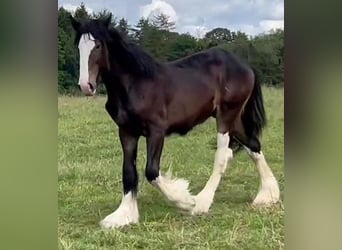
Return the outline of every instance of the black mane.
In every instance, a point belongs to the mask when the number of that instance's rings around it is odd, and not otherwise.
[[[109,59],[111,63],[116,62],[120,65],[124,71],[132,75],[139,77],[150,78],[154,79],[158,71],[161,68],[162,64],[153,58],[150,54],[146,52],[136,44],[132,41],[130,41],[125,37],[110,23],[108,26],[104,24],[102,20],[84,20],[81,24],[75,38],[75,44],[77,45],[82,35],[89,33],[96,39],[107,45],[109,51],[110,51],[109,55],[113,55]]]

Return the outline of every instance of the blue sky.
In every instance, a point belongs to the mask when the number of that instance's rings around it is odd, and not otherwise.
[[[161,12],[170,16],[172,20],[176,22],[176,31],[183,33],[188,32],[196,37],[203,36],[205,32],[217,27],[225,27],[235,31],[239,30],[251,35],[255,35],[263,32],[267,32],[273,28],[284,28],[284,0],[82,0],[59,0],[58,5],[72,11],[83,2],[87,6],[89,11],[99,11],[105,9],[109,9],[115,16],[127,18],[129,24],[135,25],[142,16],[147,17],[152,13]]]

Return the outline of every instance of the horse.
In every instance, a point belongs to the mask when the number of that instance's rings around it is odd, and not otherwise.
[[[230,164],[236,148],[245,149],[253,160],[259,173],[260,181],[259,190],[252,205],[272,205],[279,201],[279,185],[263,154],[259,137],[266,124],[266,116],[263,101],[262,89],[254,69],[236,55],[219,48],[211,48],[171,62],[158,61],[137,44],[123,36],[111,23],[111,17],[92,19],[77,19],[70,16],[72,26],[75,32],[75,44],[79,51],[79,87],[85,96],[92,96],[96,94],[96,89],[100,78],[107,91],[106,111],[117,126],[123,155],[122,172],[123,196],[118,208],[99,222],[101,227],[111,229],[139,223],[139,213],[137,200],[138,182],[138,175],[136,167],[137,145],[140,137],[146,137],[147,155],[145,174],[148,181],[155,187],[171,202],[191,215],[199,215],[208,213],[213,201],[216,190],[225,171]],[[188,180],[161,173],[160,168],[160,161],[165,139],[172,134],[185,135],[196,126],[212,117],[216,119],[217,145],[212,173],[204,188],[195,196],[188,189],[189,184]]]

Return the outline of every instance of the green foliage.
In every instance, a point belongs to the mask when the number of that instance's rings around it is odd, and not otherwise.
[[[262,82],[266,84],[275,85],[280,84],[284,82],[284,45],[284,31],[280,30],[277,30],[269,34],[256,37],[252,42],[255,48],[256,52],[253,58],[252,63],[258,72],[261,77]]]
[[[280,30],[276,30],[268,34],[262,34],[253,38],[249,37],[244,33],[239,31],[232,31],[227,28],[219,27],[212,30],[205,34],[203,38],[197,39],[189,34],[180,34],[174,31],[175,27],[175,23],[170,21],[169,17],[163,14],[159,14],[149,19],[141,18],[137,24],[130,26],[125,18],[119,19],[112,14],[112,23],[122,34],[140,45],[157,59],[161,61],[172,61],[212,47],[218,46],[237,54],[251,64],[257,72],[262,83],[269,85],[281,85],[284,81],[284,31]],[[74,34],[69,17],[70,13],[61,7],[58,11],[58,88],[60,93],[74,93],[78,79],[78,53],[77,46],[74,45]],[[75,18],[106,18],[112,13],[105,9],[91,15],[87,11],[83,2],[75,11]],[[100,93],[105,93],[105,89],[101,89]]]
[[[82,2],[78,8],[76,10],[74,16],[75,14],[75,18],[82,19],[89,18],[91,17],[89,13],[87,11],[85,6],[83,2]]]
[[[145,33],[150,26],[151,26],[148,20],[149,19],[141,18],[137,24],[136,24],[134,28],[131,29],[132,33],[131,37],[135,40],[139,42],[141,45],[144,35],[144,31]]]
[[[175,22],[170,21],[170,17],[162,13],[161,14],[155,15],[152,21],[152,25],[156,27],[157,29],[162,30],[170,31],[175,29]]]
[[[283,84],[284,80],[284,31],[280,30],[276,30],[268,34],[262,34],[253,38],[254,39],[248,39],[246,35],[240,32],[237,33],[235,39],[230,43],[223,43],[219,46],[227,50],[237,54],[244,59],[250,63],[256,71],[260,79],[261,83],[269,85],[276,85]]]
[[[167,58],[169,62],[192,54],[198,51],[197,44],[197,42],[195,38],[188,34],[183,34],[176,36],[170,45],[170,50]]]
[[[70,22],[70,13],[65,10],[64,8],[60,8],[58,12],[58,90],[63,93],[68,91],[71,87],[76,85],[77,81],[78,73],[78,68],[77,49],[74,44],[74,34],[73,29]],[[77,12],[81,15],[82,8]]]
[[[210,46],[216,46],[223,43],[228,43],[233,41],[233,39],[231,31],[226,28],[216,28],[210,31],[205,34],[205,38],[206,38]]]
[[[117,24],[117,29],[119,30],[122,35],[127,36],[128,36],[128,33],[130,28],[126,19],[122,18],[119,21],[118,26]]]
[[[106,9],[105,9],[103,10],[102,10],[96,13],[93,13],[92,17],[98,19],[107,19],[112,13]],[[117,24],[117,18],[112,15],[111,18],[111,22],[115,27]]]

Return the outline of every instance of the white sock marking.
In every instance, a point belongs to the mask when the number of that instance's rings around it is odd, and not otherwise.
[[[139,215],[137,201],[136,197],[131,193],[133,192],[128,192],[127,194],[123,196],[121,203],[117,210],[105,217],[100,223],[100,225],[104,228],[118,228],[126,225],[138,223],[139,219]]]
[[[175,179],[177,178],[172,179],[171,174],[172,173],[168,172],[163,176],[160,174],[153,182],[153,184],[157,186],[166,197],[169,200],[174,203],[178,207],[182,209],[189,210],[191,210],[195,204],[194,198],[190,193],[188,189],[188,185],[189,185],[188,181],[184,179]]]
[[[215,159],[213,172],[202,191],[195,197],[196,204],[192,211],[192,214],[198,214],[207,213],[213,201],[214,196],[217,188],[219,184],[221,177],[225,171],[227,167],[228,162],[233,156],[232,150],[228,147],[229,143],[229,134],[228,132],[224,134],[218,133],[217,138],[217,150],[215,155]]]
[[[278,183],[268,165],[262,152],[260,150],[260,153],[255,153],[253,152],[250,154],[254,161],[258,170],[260,178],[261,183],[258,194],[257,195],[253,202],[254,205],[267,205],[272,204],[278,202],[280,197],[280,193]]]

